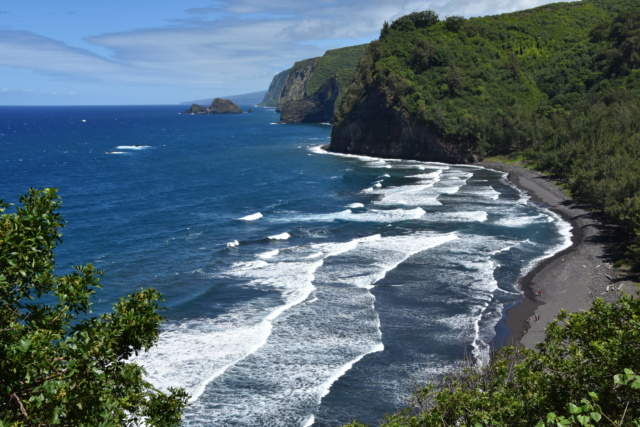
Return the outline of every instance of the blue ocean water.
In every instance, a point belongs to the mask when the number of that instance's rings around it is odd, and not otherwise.
[[[56,259],[60,274],[89,261],[105,272],[93,311],[106,311],[117,298],[140,287],[154,287],[164,293],[167,319],[157,347],[140,358],[152,382],[161,388],[181,386],[194,396],[184,418],[184,425],[290,426],[339,425],[355,419],[375,424],[387,413],[403,407],[415,385],[455,368],[466,353],[486,362],[492,342],[508,333],[499,322],[504,308],[522,299],[515,282],[537,262],[569,245],[569,226],[553,214],[533,204],[499,173],[476,167],[334,155],[323,152],[319,146],[329,143],[329,125],[279,125],[276,111],[253,107],[253,113],[223,116],[180,115],[181,106],[121,107],[0,107],[0,198],[13,202],[30,187],[57,187],[63,200],[62,214],[68,222]]]

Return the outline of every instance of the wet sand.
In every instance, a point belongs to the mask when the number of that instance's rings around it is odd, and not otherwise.
[[[565,191],[544,175],[517,165],[482,162],[481,166],[507,173],[509,181],[529,195],[532,201],[550,209],[572,225],[573,243],[571,247],[541,262],[530,272],[520,280],[519,285],[524,294],[524,301],[507,309],[504,320],[511,333],[499,346],[519,343],[528,348],[534,348],[537,343],[544,340],[544,331],[547,324],[555,319],[560,310],[564,309],[568,312],[575,312],[587,310],[595,299],[599,297],[611,302],[617,300],[623,290],[633,294],[638,288],[620,272],[612,267],[613,259],[610,252],[611,245],[615,240],[615,227],[606,226],[598,219],[598,215],[588,211],[586,206],[581,205],[568,197]]]

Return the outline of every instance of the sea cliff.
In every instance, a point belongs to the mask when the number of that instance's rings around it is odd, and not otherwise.
[[[380,91],[372,88],[361,102],[349,112],[339,126],[334,126],[328,151],[390,158],[394,158],[451,163],[473,163],[477,161],[477,157],[471,152],[451,143],[445,143],[441,137],[425,123],[414,121],[409,117],[398,110],[385,105],[384,96]]]
[[[364,53],[366,45],[358,45],[345,48],[327,51],[322,57],[311,58],[296,62],[292,68],[275,76],[263,101],[263,105],[275,106],[277,111],[281,113],[281,123],[333,122],[335,107],[340,98],[342,92],[349,82],[354,73],[358,62]]]

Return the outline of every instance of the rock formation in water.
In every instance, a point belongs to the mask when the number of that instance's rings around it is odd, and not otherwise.
[[[231,101],[227,99],[215,98],[209,107],[205,107],[197,104],[194,104],[187,110],[182,114],[238,114],[242,113],[242,109],[238,105]]]

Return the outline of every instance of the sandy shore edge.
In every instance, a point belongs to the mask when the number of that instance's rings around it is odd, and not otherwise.
[[[614,240],[614,228],[603,225],[596,215],[588,211],[586,206],[581,205],[568,197],[565,191],[547,177],[538,172],[516,165],[481,161],[480,166],[505,173],[510,182],[528,195],[531,201],[549,209],[570,223],[572,227],[572,246],[542,261],[531,271],[519,280],[519,286],[524,294],[524,301],[506,309],[504,315],[505,324],[511,332],[502,342],[494,343],[496,346],[520,344],[533,349],[537,343],[543,341],[546,325],[555,319],[561,309],[574,312],[587,310],[595,299],[599,297],[610,302],[617,300],[623,290],[629,293],[635,293],[638,288],[620,272],[613,268],[610,247]]]

